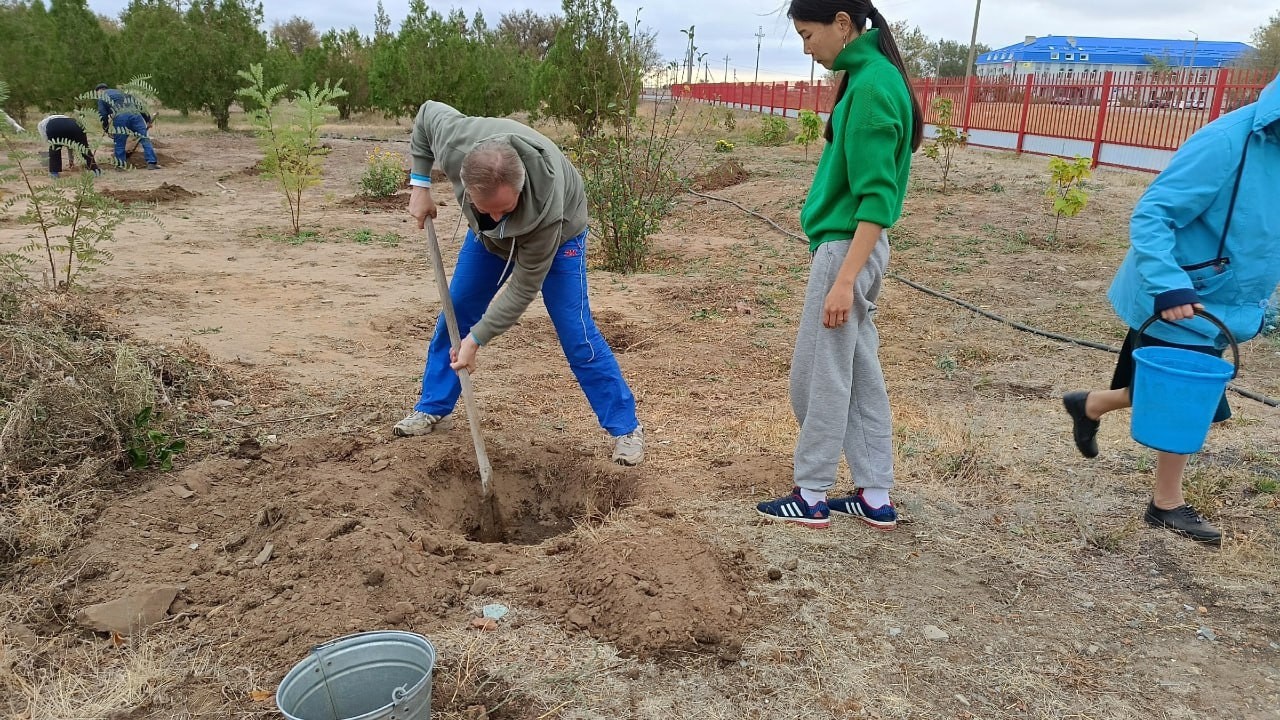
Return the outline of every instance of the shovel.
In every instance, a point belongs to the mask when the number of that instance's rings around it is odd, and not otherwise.
[[[480,419],[468,370],[464,368],[457,370],[479,468],[482,492],[482,532],[487,528],[496,528],[496,513],[494,508],[491,478],[492,470],[487,454],[480,424]],[[433,221],[429,216],[425,221],[428,250],[435,274],[436,284],[440,295],[447,328],[453,350],[457,352],[460,348],[461,339],[447,279]]]

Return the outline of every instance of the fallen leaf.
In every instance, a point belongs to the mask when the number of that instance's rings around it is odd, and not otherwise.
[[[255,702],[264,702],[270,700],[273,694],[270,690],[264,690],[256,689],[249,692],[251,700]]]
[[[118,632],[112,630],[111,637],[112,646],[118,648],[126,644],[127,639]]]
[[[482,631],[495,631],[498,627],[497,621],[492,618],[484,617],[473,618],[470,624],[471,627]]]

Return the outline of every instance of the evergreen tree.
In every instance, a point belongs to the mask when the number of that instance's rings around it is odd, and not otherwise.
[[[178,61],[183,51],[182,44],[187,36],[185,22],[176,5],[166,0],[132,0],[122,14],[120,31],[112,40],[120,77],[148,76],[159,97],[166,105],[186,113],[199,107],[190,103],[186,89],[188,82],[186,65]]]
[[[48,16],[49,26],[52,33],[51,44],[57,51],[44,68],[45,99],[41,104],[47,110],[69,111],[75,97],[110,76],[115,68],[106,34],[96,15],[88,8],[86,0],[52,0]]]
[[[33,106],[46,107],[52,104],[46,83],[46,68],[52,62],[57,50],[53,42],[51,23],[42,0],[19,2],[0,2],[0,80],[7,82],[9,94],[3,106],[9,114],[20,121],[25,121],[28,109]]]
[[[229,130],[230,105],[234,102],[241,83],[236,70],[261,61],[266,53],[266,40],[259,27],[263,19],[262,4],[256,0],[192,0],[185,17],[187,31],[183,49],[172,61],[181,65],[187,84],[181,94],[191,107],[211,112],[218,129]]]
[[[652,38],[633,38],[628,26],[621,22],[611,0],[563,0],[564,22],[546,58],[536,72],[536,94],[545,104],[544,111],[548,116],[572,122],[582,137],[591,137],[605,124],[617,124],[634,114],[643,76],[646,71],[645,60],[652,48]]]

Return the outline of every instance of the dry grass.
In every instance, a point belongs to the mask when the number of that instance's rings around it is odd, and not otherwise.
[[[7,562],[23,556],[49,556],[62,550],[86,517],[93,513],[92,491],[112,482],[115,471],[128,467],[126,452],[132,447],[151,451],[147,431],[161,431],[167,439],[176,431],[179,403],[225,381],[208,360],[195,352],[195,361],[180,352],[139,343],[115,332],[84,297],[38,293],[8,283],[0,285],[0,432],[0,559]],[[142,412],[150,407],[154,418],[145,424],[137,422]]]

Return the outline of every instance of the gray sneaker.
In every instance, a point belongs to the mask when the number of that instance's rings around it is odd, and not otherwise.
[[[626,466],[636,466],[644,459],[644,434],[642,425],[638,425],[632,432],[616,438],[614,450],[612,456],[612,461],[618,464]]]
[[[425,435],[437,430],[447,430],[453,427],[453,420],[451,415],[436,415],[420,412],[415,410],[395,425],[393,429],[394,436],[410,436]]]

